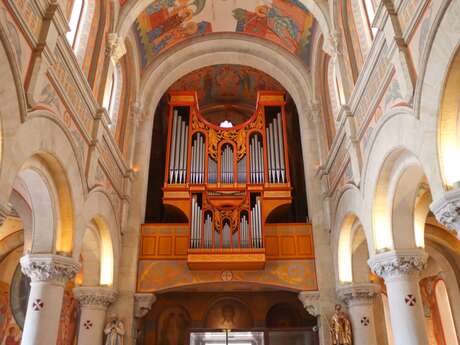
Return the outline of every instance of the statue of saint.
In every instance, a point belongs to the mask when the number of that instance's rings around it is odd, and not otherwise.
[[[106,326],[104,330],[104,334],[106,335],[106,340],[105,345],[123,345],[123,339],[125,332],[124,326],[121,320],[120,320],[116,317],[112,317],[108,324]]]
[[[332,318],[329,326],[332,342],[333,345],[352,345],[352,334],[351,325],[350,321],[347,316],[342,310],[341,305],[337,304],[335,307],[335,312]]]

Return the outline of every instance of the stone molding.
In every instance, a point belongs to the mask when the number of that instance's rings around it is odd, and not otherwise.
[[[444,193],[441,198],[433,202],[430,206],[430,208],[438,221],[456,234],[456,235],[460,240],[460,188],[456,188],[451,190]]]
[[[298,294],[298,298],[302,303],[306,311],[311,315],[317,318],[320,314],[320,295],[319,291],[303,291]]]
[[[415,249],[411,250],[402,250],[386,252],[371,257],[368,261],[369,266],[374,273],[386,280],[390,278],[403,275],[407,275],[420,272],[425,268],[428,257],[428,254],[422,249]]]
[[[79,300],[80,304],[83,308],[86,307],[93,307],[97,308],[106,309],[115,301],[117,296],[117,292],[113,288],[105,287],[89,287],[83,286],[74,288],[73,291],[75,298]]]
[[[10,204],[5,205],[7,206],[0,205],[0,227],[5,222],[7,218],[13,216],[17,216],[12,208]]]
[[[341,286],[337,289],[337,293],[340,299],[343,300],[346,305],[350,307],[358,305],[373,305],[375,296],[380,292],[380,288],[377,284],[369,283],[363,283],[361,284],[350,284]]]
[[[31,278],[32,282],[46,282],[64,284],[69,280],[73,279],[80,270],[80,264],[72,258],[53,254],[26,254],[25,256],[21,257],[20,262],[23,273]]]
[[[151,309],[152,305],[156,302],[157,299],[155,294],[151,293],[135,293],[134,296],[134,316],[137,318],[141,318],[145,316]]]

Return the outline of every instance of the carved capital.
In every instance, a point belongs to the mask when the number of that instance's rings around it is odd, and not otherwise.
[[[109,33],[107,37],[107,54],[111,57],[114,62],[115,63],[119,61],[126,53],[126,46],[125,46],[123,38],[121,37],[116,33]]]
[[[298,294],[298,298],[302,303],[306,311],[311,315],[317,318],[320,314],[320,295],[318,291],[303,291]]]
[[[155,302],[157,298],[156,298],[155,294],[147,293],[137,293],[135,294],[134,295],[134,316],[137,318],[141,318],[145,316],[150,310],[152,306]]]
[[[339,55],[341,54],[341,36],[339,32],[332,32],[325,40],[323,46],[323,50],[334,59]]]
[[[80,264],[72,258],[57,255],[47,254],[27,254],[20,259],[21,268],[24,274],[31,278],[32,282],[45,282],[65,284],[69,280],[73,279],[80,269]]]
[[[460,187],[452,190],[445,192],[443,196],[439,199],[433,202],[430,207],[437,220],[443,225],[456,234],[456,235],[460,240]]]
[[[86,307],[102,309],[106,309],[115,301],[117,296],[117,292],[113,289],[108,287],[78,287],[73,289],[73,292],[76,299],[78,299],[82,308]]]
[[[416,249],[412,250],[403,250],[387,252],[376,255],[368,260],[369,266],[374,273],[386,280],[391,278],[420,272],[425,268],[428,257],[428,255],[423,249]]]
[[[362,284],[351,284],[343,286],[337,289],[337,293],[340,299],[344,301],[347,306],[364,305],[372,305],[374,301],[374,298],[380,290],[380,288],[378,285],[370,283],[366,283]]]

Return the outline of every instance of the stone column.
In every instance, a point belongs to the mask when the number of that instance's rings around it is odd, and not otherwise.
[[[45,345],[56,344],[59,326],[65,284],[69,280],[74,278],[76,274],[80,269],[80,265],[72,258],[49,254],[27,254],[20,259],[20,263],[22,268],[22,272],[31,279],[31,286],[21,345]]]
[[[428,345],[428,340],[425,325],[424,314],[419,284],[419,274],[425,267],[428,256],[422,249],[413,249],[411,250],[402,250],[380,253],[369,259],[368,264],[375,273],[384,279],[387,290],[389,304],[390,316],[394,338],[395,345]]]
[[[344,286],[338,289],[338,295],[348,307],[352,326],[353,336],[353,345],[378,345],[375,328],[374,313],[374,299],[380,288],[374,284],[366,283],[364,284],[352,284]]]
[[[91,344],[98,345],[102,345],[103,341],[103,334],[106,318],[106,312],[109,305],[115,301],[117,293],[114,289],[106,287],[78,287],[73,290],[76,299],[78,299],[80,303],[80,321],[78,335],[78,345],[84,345]]]

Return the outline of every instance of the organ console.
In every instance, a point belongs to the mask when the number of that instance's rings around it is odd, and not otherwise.
[[[253,253],[258,254],[264,263],[264,230],[267,217],[275,208],[292,201],[286,135],[285,96],[282,92],[258,92],[256,112],[246,122],[232,125],[227,122],[221,125],[212,123],[201,114],[195,92],[171,92],[169,96],[169,117],[165,180],[163,188],[163,201],[165,205],[171,205],[180,209],[189,218],[189,266],[193,267],[194,255],[218,253],[222,254]]]

